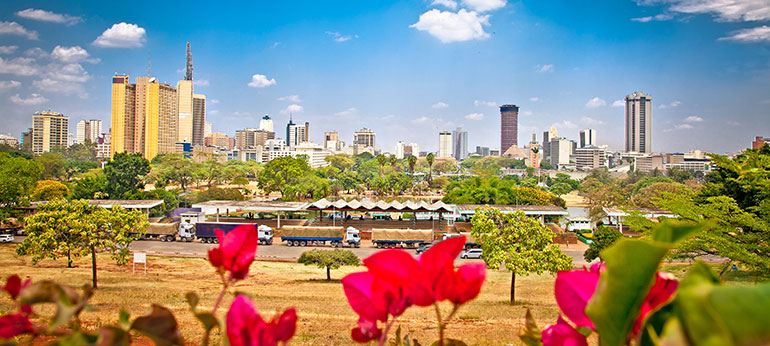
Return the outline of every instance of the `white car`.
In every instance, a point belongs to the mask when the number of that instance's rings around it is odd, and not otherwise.
[[[463,259],[480,259],[482,255],[482,249],[469,249],[469,250],[462,252],[460,256]]]
[[[13,242],[14,238],[15,237],[11,234],[0,234],[0,242],[8,243]]]

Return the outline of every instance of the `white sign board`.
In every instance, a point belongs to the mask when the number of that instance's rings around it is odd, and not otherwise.
[[[134,274],[135,272],[135,264],[138,263],[144,263],[145,275],[147,271],[146,257],[146,253],[134,253],[134,258],[132,266]]]

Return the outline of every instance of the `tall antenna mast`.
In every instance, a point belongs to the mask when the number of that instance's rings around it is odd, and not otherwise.
[[[151,65],[152,67],[151,59],[150,50],[148,46],[148,65],[146,71],[146,77],[151,77]]]
[[[192,77],[193,69],[192,55],[191,51],[190,44],[191,43],[187,42],[186,51],[186,69],[185,80],[190,80],[190,81],[194,78]]]

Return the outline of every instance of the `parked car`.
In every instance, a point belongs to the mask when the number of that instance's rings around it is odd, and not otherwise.
[[[416,252],[418,255],[426,251],[432,247],[434,245],[432,244],[428,244],[417,248]]]
[[[0,242],[8,243],[13,242],[14,238],[15,237],[11,234],[0,234]]]
[[[461,253],[460,257],[464,259],[480,259],[482,254],[482,249],[470,249]]]

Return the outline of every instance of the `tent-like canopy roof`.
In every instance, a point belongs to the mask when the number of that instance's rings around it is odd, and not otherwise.
[[[376,212],[428,212],[449,213],[454,211],[454,207],[440,201],[433,203],[429,203],[425,201],[419,201],[409,200],[403,203],[396,201],[389,202],[381,201],[374,202],[368,199],[360,200],[355,199],[350,201],[340,200],[332,202],[324,198],[309,204],[305,209],[312,210],[320,210],[325,211],[332,210],[336,210]]]
[[[212,200],[210,201],[193,204],[191,208],[198,208],[206,214],[210,214],[215,212],[218,210],[222,212],[226,210],[232,211],[241,210],[245,210],[259,212],[293,212],[305,210],[307,203],[301,202],[289,202],[279,201],[257,200],[237,201],[225,200]]]

